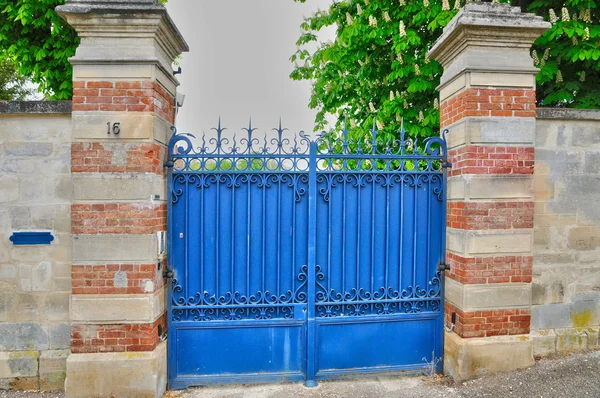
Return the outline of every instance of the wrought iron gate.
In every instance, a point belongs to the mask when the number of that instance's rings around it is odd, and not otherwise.
[[[323,135],[313,139],[302,133],[287,139],[281,126],[270,136],[256,137],[250,124],[241,139],[235,135],[226,138],[220,124],[213,137],[201,137],[198,143],[193,136],[174,133],[169,145],[169,267],[173,274],[169,296],[169,381],[172,389],[201,384],[304,380],[311,386],[318,380],[350,374],[430,369],[441,371],[443,346],[443,283],[440,265],[444,262],[446,205],[445,192],[446,143],[443,138],[428,138],[422,145],[404,137],[389,142],[377,137],[375,127],[369,140],[350,140],[345,130],[338,139]]]

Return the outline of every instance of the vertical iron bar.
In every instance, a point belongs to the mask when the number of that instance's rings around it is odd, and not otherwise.
[[[235,189],[237,177],[234,173],[229,176],[232,180],[231,219],[231,237],[230,241],[231,249],[230,253],[231,259],[231,263],[230,276],[231,286],[230,293],[234,294],[235,290],[234,286],[235,282],[235,219],[236,215],[235,210]]]
[[[217,300],[220,296],[220,235],[220,180],[221,174],[218,174],[217,176],[216,207],[216,273],[215,271],[216,279],[216,293]]]
[[[309,172],[309,212],[308,227],[309,231],[308,244],[308,272],[307,291],[308,295],[307,300],[308,313],[307,336],[307,371],[305,385],[307,387],[313,387],[318,386],[315,380],[316,368],[316,328],[315,311],[316,289],[316,242],[317,236],[316,232],[317,222],[316,208],[317,190],[317,160],[316,156],[317,150],[317,143],[311,140],[310,147]]]
[[[269,177],[266,173],[264,176],[265,178],[263,186],[262,197],[262,250],[261,254],[262,264],[262,270],[261,293],[264,294],[265,292],[265,288],[266,266],[266,214],[266,189]]]
[[[186,303],[189,297],[188,293],[189,283],[188,279],[189,275],[188,271],[189,267],[188,260],[189,262],[189,253],[188,255],[189,247],[188,243],[189,221],[189,173],[185,179],[185,215],[184,238],[183,242],[184,246],[184,277],[183,281],[185,286],[184,291]]]
[[[362,176],[357,173],[357,192],[358,190],[357,199],[357,226],[356,255],[356,284],[355,286],[357,290],[360,290],[360,232],[361,228],[360,224],[361,216],[361,189],[360,191]]]
[[[276,212],[277,218],[277,244],[276,257],[277,261],[276,266],[276,275],[277,279],[276,294],[277,299],[279,299],[280,283],[281,253],[280,254],[281,240],[281,204],[281,181],[282,175],[278,175],[278,179],[277,206]],[[277,315],[279,315],[279,307],[276,308]]]
[[[251,293],[250,292],[250,259],[251,255],[250,250],[251,225],[251,176],[252,175],[248,174],[247,179],[248,183],[247,190],[247,227],[246,246],[247,250],[246,267],[246,296],[249,297]]]
[[[426,277],[425,284],[429,283],[430,277],[430,240],[432,231],[431,226],[431,198],[432,194],[431,189],[431,180],[434,175],[429,175],[428,182],[428,189],[427,196],[428,200],[427,205],[427,228],[428,234],[427,232],[426,259]]]
[[[390,179],[386,185],[386,216],[385,239],[385,265],[384,287],[387,291],[388,283],[388,279],[389,267],[388,263],[389,259],[389,223],[390,203],[389,181],[391,181],[391,174],[385,177]]]
[[[398,281],[398,291],[402,294],[402,283],[403,261],[403,240],[404,212],[405,208],[404,199],[404,175],[402,175],[401,184],[401,191],[400,214],[400,239],[399,258]]]
[[[293,175],[293,188],[291,193],[292,195],[292,252],[291,283],[291,290],[294,294],[295,291],[296,259],[296,204],[295,191],[297,188],[297,186],[300,182],[300,177]],[[296,301],[295,300],[295,296],[292,297],[292,302]]]
[[[413,226],[413,275],[412,282],[413,292],[416,287],[416,274],[417,252],[417,215],[418,205],[417,207],[418,199],[418,186],[419,174],[414,174],[415,183],[414,196],[413,217],[414,215]]]
[[[201,189],[200,212],[200,259],[200,293],[202,298],[201,301],[203,300],[204,296],[204,270],[205,266],[204,259],[204,213],[204,185],[206,181],[206,175],[200,175]]]
[[[331,203],[333,178],[334,176],[332,173],[331,180],[328,178],[325,178],[325,183],[329,185],[327,188],[329,190],[328,211],[328,237],[327,260],[327,272],[326,276],[327,282],[327,295],[329,295],[331,288],[331,256],[332,224],[332,208]]]
[[[341,273],[341,289],[340,293],[345,294],[345,262],[346,230],[346,181],[347,175],[342,175],[343,179],[342,206],[342,249],[341,258],[342,256]]]
[[[371,206],[372,204],[371,213],[371,254],[370,275],[370,292],[373,293],[374,285],[374,274],[375,252],[375,184],[376,176],[377,175],[373,174],[372,185],[372,201]]]

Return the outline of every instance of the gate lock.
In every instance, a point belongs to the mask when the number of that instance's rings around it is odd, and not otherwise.
[[[163,273],[163,277],[166,278],[170,279],[174,277],[174,271],[172,270],[165,270]]]
[[[438,270],[441,272],[445,271],[449,271],[451,270],[451,266],[449,264],[445,264],[443,263],[438,265]]]

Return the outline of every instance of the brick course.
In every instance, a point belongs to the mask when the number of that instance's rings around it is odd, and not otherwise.
[[[72,234],[151,234],[157,231],[162,231],[166,230],[167,217],[167,204],[119,203],[109,203],[107,204],[71,204],[72,230]]]
[[[440,108],[440,123],[442,128],[446,127],[466,117],[474,116],[487,117],[536,117],[536,94],[535,90],[493,89],[487,89],[469,88],[460,93],[441,103]]]
[[[453,228],[468,230],[512,229],[515,228],[533,228],[534,220],[534,201],[476,202],[471,202],[457,201],[448,203],[447,220],[447,226]]]
[[[164,280],[160,271],[157,271],[157,264],[106,264],[102,265],[72,265],[72,294],[144,294],[153,293],[160,289],[164,284]]]
[[[73,81],[73,97],[72,101],[73,111],[112,111],[135,112],[154,112],[172,124],[174,123],[175,111],[175,98],[153,81]]]
[[[166,315],[164,315],[152,324],[109,325],[75,325],[71,326],[71,353],[94,353],[117,352],[149,352],[154,350],[161,340],[158,333],[158,328],[161,324],[163,335],[166,331]]]
[[[84,172],[96,173],[111,172],[152,173],[164,175],[163,161],[166,159],[166,148],[162,145],[154,143],[125,143],[77,142],[71,144],[71,170],[73,173]]]
[[[535,155],[533,147],[499,146],[482,146],[468,145],[455,149],[448,150],[448,159],[452,164],[453,167],[448,171],[448,176],[453,176],[465,174],[510,174],[529,175],[534,173],[534,159]]]
[[[466,258],[449,252],[447,255],[447,260],[452,269],[446,273],[446,276],[463,284],[482,284],[505,283],[531,283],[532,279],[533,256],[507,256]]]
[[[491,337],[491,336],[510,335],[528,334],[530,331],[531,313],[530,309],[512,309],[464,312],[447,302],[445,304],[445,324],[447,328],[451,326],[452,312],[456,313],[456,322],[453,331],[462,338]]]

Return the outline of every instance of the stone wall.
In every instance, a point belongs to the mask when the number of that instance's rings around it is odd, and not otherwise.
[[[69,353],[69,297],[71,293],[71,224],[70,215],[72,188],[70,171],[71,102],[0,102],[0,388],[39,389],[47,391],[62,390],[64,385],[66,359]],[[9,239],[14,231],[50,231],[54,238],[50,245],[34,245],[15,246]]]
[[[538,111],[535,154],[535,234],[533,276],[532,334],[535,342],[534,355],[541,356],[563,351],[597,348],[600,320],[600,111],[555,109],[542,109]]]

